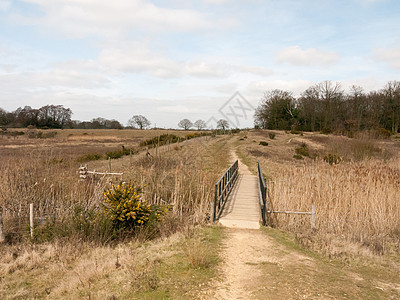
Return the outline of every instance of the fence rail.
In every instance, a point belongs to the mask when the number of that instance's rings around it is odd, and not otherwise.
[[[212,206],[212,222],[216,221],[220,217],[228,197],[238,177],[238,161],[236,160],[225,172],[217,182],[215,185],[215,195],[214,202]]]
[[[272,213],[281,214],[288,214],[307,215],[311,215],[311,228],[314,229],[315,227],[315,219],[316,213],[315,206],[313,203],[310,212],[287,211],[269,210],[269,203],[266,198],[267,187],[262,173],[261,167],[259,161],[258,163],[257,170],[257,174],[259,190],[259,199],[262,222],[263,226],[268,225],[269,221],[269,217]]]
[[[266,224],[266,213],[268,210],[268,204],[266,200],[266,196],[267,188],[262,172],[261,167],[259,162],[258,161],[257,171],[257,175],[259,190],[259,200],[261,215],[262,221],[262,225],[265,226]]]

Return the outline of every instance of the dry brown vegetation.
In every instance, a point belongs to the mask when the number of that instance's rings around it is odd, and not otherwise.
[[[223,149],[227,144],[225,136],[198,138],[150,150],[150,156],[146,156],[146,150],[138,146],[141,141],[165,133],[164,131],[114,130],[85,130],[85,134],[79,130],[61,131],[55,137],[44,139],[33,139],[26,136],[0,139],[0,206],[2,206],[6,241],[0,245],[0,293],[8,298],[45,297],[77,298],[136,297],[152,298],[154,293],[162,298],[168,295],[191,293],[198,288],[198,282],[207,281],[201,276],[209,276],[212,271],[209,266],[216,263],[216,253],[211,254],[205,241],[209,236],[193,235],[192,227],[207,221],[213,196],[213,183],[230,162]],[[112,171],[124,173],[124,181],[143,187],[143,199],[150,203],[162,204],[171,210],[158,224],[139,229],[127,236],[122,233],[115,234],[110,221],[104,213],[104,189],[110,186],[110,182],[118,183],[120,178],[98,176],[79,181],[77,156],[93,152],[120,149],[122,144],[137,149],[139,153],[112,161]],[[35,203],[35,228],[33,241],[29,235],[29,203]],[[104,159],[88,163],[89,170],[105,171],[109,170],[109,162]],[[171,272],[181,282],[179,287],[169,277]],[[147,240],[154,240],[149,247],[141,247]],[[189,132],[177,131],[172,134],[184,136]]]
[[[254,131],[247,134],[249,139],[257,142],[243,144],[239,139],[237,143],[243,157],[247,156],[247,162],[253,169],[258,159],[261,163],[264,174],[267,178],[269,200],[274,210],[311,211],[311,203],[316,204],[316,231],[310,231],[310,216],[298,216],[278,214],[273,214],[270,221],[273,226],[298,233],[298,241],[330,255],[388,254],[399,253],[400,231],[400,159],[398,152],[400,144],[396,139],[388,140],[376,140],[364,136],[352,139],[344,137],[313,134],[295,135],[277,131],[275,139],[268,140],[268,147],[258,146],[258,141],[268,139],[268,131]],[[329,164],[323,158],[330,154],[339,157],[338,164]],[[292,157],[297,153],[302,153],[300,160]],[[308,156],[304,151],[295,151],[300,148],[307,149]]]

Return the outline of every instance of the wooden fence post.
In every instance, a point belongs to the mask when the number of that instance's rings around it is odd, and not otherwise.
[[[111,167],[111,157],[109,157],[109,172],[110,174],[112,170]]]
[[[0,208],[0,243],[4,242],[5,238],[4,232],[3,219],[2,215],[3,209],[1,205]]]
[[[30,232],[31,238],[33,238],[34,224],[34,220],[33,207],[33,203],[30,203]]]
[[[312,208],[311,221],[311,228],[314,229],[315,229],[315,206],[316,205],[312,204]]]

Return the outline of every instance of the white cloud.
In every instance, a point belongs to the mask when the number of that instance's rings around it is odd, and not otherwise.
[[[11,2],[8,0],[0,0],[0,11],[7,11],[10,6]]]
[[[201,77],[227,77],[229,74],[229,69],[227,65],[220,63],[195,62],[189,62],[185,65],[184,69],[185,73],[192,76]]]
[[[215,4],[223,4],[228,2],[231,0],[205,0],[205,2]]]
[[[387,63],[388,66],[394,69],[400,69],[400,47],[394,47],[396,48],[386,49],[381,48],[374,50],[374,56],[373,56],[375,60],[380,61]]]
[[[16,68],[16,65],[12,64],[0,64],[0,70],[5,71],[3,72],[9,73],[13,72]]]
[[[324,51],[313,48],[303,50],[300,46],[292,46],[282,49],[276,56],[276,60],[278,63],[282,63],[286,62],[293,65],[298,66],[307,66],[320,65],[325,66],[330,65],[335,62],[339,60],[339,56],[337,53],[329,51]]]
[[[125,47],[105,49],[99,55],[98,61],[100,68],[106,72],[116,73],[120,72],[125,73],[146,73],[158,77],[177,77],[181,76],[181,72],[182,64],[159,54],[152,52],[143,46],[130,46],[125,46]]]
[[[45,71],[25,72],[0,75],[0,88],[17,94],[21,90],[52,89],[61,87],[74,89],[78,88],[85,89],[90,89],[107,87],[110,83],[108,79],[100,75],[92,74],[86,74],[78,71],[58,69],[52,69],[54,70]]]
[[[257,66],[236,66],[236,68],[235,69],[239,71],[244,73],[248,73],[256,75],[265,76],[270,76],[274,74],[274,71],[271,69],[266,68]]]
[[[272,80],[270,81],[256,81],[250,82],[247,88],[248,93],[252,95],[263,95],[263,93],[269,90],[277,89],[289,91],[293,92],[296,96],[300,94],[314,83],[306,80],[294,80],[290,81],[280,80]]]
[[[51,30],[60,30],[71,37],[80,38],[90,35],[113,37],[123,34],[131,30],[142,30],[148,32],[162,32],[169,31],[188,32],[196,30],[202,30],[214,28],[218,26],[231,26],[232,22],[225,19],[216,20],[208,18],[200,12],[189,9],[177,9],[160,7],[155,5],[149,1],[143,0],[115,0],[111,1],[107,0],[77,0],[73,1],[63,0],[25,0],[38,5],[45,11],[45,16],[37,17],[15,16],[16,21],[34,25],[40,24]]]

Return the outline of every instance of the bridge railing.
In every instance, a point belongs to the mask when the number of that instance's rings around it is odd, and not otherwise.
[[[236,160],[225,172],[217,182],[215,185],[215,195],[214,202],[212,208],[212,222],[216,221],[220,217],[228,197],[233,188],[236,181],[238,177],[238,161]]]
[[[259,189],[259,202],[261,214],[262,221],[262,225],[265,226],[266,224],[266,215],[268,211],[268,204],[266,200],[266,196],[267,188],[263,175],[260,164],[258,161],[257,172],[257,178]]]
[[[315,230],[315,219],[316,213],[315,206],[313,203],[310,212],[288,211],[283,211],[271,210],[269,202],[266,199],[267,188],[262,172],[261,167],[259,161],[258,163],[257,170],[257,174],[259,190],[259,201],[262,221],[262,225],[265,226],[269,220],[267,219],[272,213],[277,214],[284,214],[307,215],[311,215],[311,228]]]

